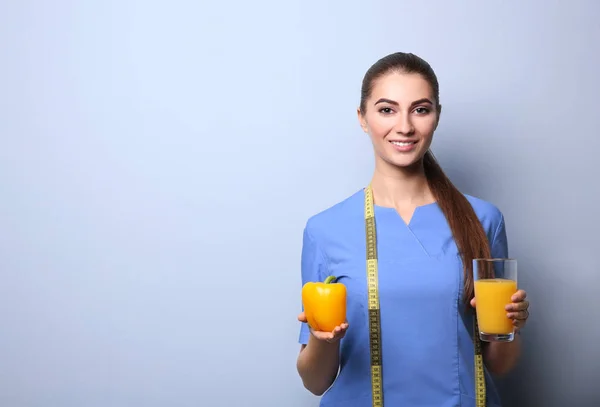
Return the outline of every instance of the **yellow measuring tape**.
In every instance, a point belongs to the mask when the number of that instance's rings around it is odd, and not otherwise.
[[[365,191],[365,197],[364,212],[366,232],[367,262],[367,276],[369,323],[370,356],[371,362],[372,402],[373,407],[384,407],[384,401],[382,371],[383,366],[382,359],[380,309],[378,289],[378,263],[375,220],[372,190],[370,184]],[[474,315],[474,330],[473,334],[475,343],[475,381],[476,407],[485,407],[486,395],[486,389],[483,365],[482,351],[477,322]]]

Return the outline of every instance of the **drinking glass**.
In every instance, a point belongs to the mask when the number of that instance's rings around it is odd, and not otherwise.
[[[476,305],[476,313],[480,339],[487,342],[510,342],[514,340],[515,328],[507,315],[508,311],[504,308],[512,302],[511,297],[517,290],[517,259],[492,258],[486,259],[473,259],[474,292]]]

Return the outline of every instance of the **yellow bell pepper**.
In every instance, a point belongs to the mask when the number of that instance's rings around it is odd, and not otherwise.
[[[318,331],[330,332],[346,321],[346,300],[347,294],[345,285],[337,282],[333,283],[336,277],[330,276],[323,282],[307,282],[302,288],[302,299],[305,315],[309,325],[313,330]]]

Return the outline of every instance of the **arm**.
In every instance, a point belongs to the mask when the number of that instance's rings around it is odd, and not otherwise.
[[[517,334],[512,342],[508,342],[504,343],[500,342],[485,343],[483,350],[483,356],[486,365],[491,373],[497,376],[502,376],[510,372],[516,365],[521,352],[521,340],[520,335]]]
[[[521,339],[518,330],[512,342],[499,342],[483,343],[483,357],[486,365],[491,373],[498,376],[502,376],[510,372],[516,365],[521,353]],[[509,258],[507,237],[504,218],[500,212],[499,218],[491,245],[491,251],[492,257],[501,258]],[[517,310],[511,308],[511,312]],[[520,328],[519,323],[515,327]]]
[[[311,335],[307,345],[302,345],[300,353],[297,360],[297,369],[303,383],[304,387],[314,394],[320,396],[331,386],[335,379],[339,368],[339,341],[332,343],[317,339]]]
[[[303,311],[297,319],[302,323],[300,330],[300,337],[301,349],[297,359],[297,370],[305,388],[315,395],[322,395],[332,384],[338,372],[340,360],[339,361],[340,346],[339,342],[347,326],[337,328],[332,332],[312,332]],[[328,275],[328,262],[326,256],[310,233],[308,223],[304,230],[301,261],[302,286],[310,281],[323,281],[323,276]]]

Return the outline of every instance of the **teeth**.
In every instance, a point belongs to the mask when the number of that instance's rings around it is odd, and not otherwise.
[[[391,143],[395,145],[402,146],[408,146],[414,144],[414,142],[402,142],[392,141]]]

